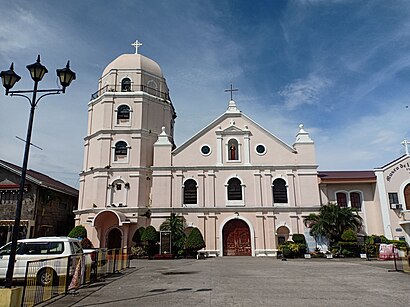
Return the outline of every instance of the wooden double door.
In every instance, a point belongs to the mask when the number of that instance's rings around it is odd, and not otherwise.
[[[223,256],[251,256],[252,252],[250,234],[250,230],[247,224],[243,221],[239,219],[235,219],[226,223],[223,229]]]

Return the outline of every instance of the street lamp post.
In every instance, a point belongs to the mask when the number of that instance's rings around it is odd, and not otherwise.
[[[5,285],[6,288],[11,288],[12,284],[18,237],[21,214],[24,189],[29,155],[34,114],[35,109],[41,98],[50,95],[65,93],[65,88],[69,86],[71,82],[76,79],[76,74],[70,70],[68,60],[66,67],[62,69],[57,69],[57,75],[59,78],[62,89],[52,89],[38,90],[38,84],[48,71],[47,68],[40,63],[40,55],[38,55],[37,60],[34,64],[28,65],[26,66],[30,73],[31,77],[34,82],[34,86],[33,90],[21,90],[11,91],[11,88],[22,78],[14,72],[14,67],[13,63],[8,71],[1,71],[0,75],[3,85],[6,90],[6,95],[24,97],[28,99],[31,107],[27,131],[23,161],[16,209],[12,237],[11,249],[6,276]],[[32,99],[24,94],[32,93]],[[37,95],[39,92],[41,96],[37,100]]]

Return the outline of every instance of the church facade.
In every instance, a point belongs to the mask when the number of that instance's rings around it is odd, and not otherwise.
[[[179,147],[174,144],[174,125],[176,114],[165,79],[158,64],[142,54],[122,54],[106,67],[98,83],[98,91],[92,96],[88,106],[88,128],[84,146],[84,167],[80,177],[80,191],[76,222],[85,226],[94,245],[104,247],[128,247],[133,245],[132,238],[138,227],[152,225],[158,230],[163,221],[173,213],[184,217],[188,227],[198,227],[205,238],[207,254],[217,256],[241,255],[258,256],[275,256],[280,243],[290,239],[295,232],[309,235],[302,218],[330,202],[357,208],[364,219],[364,232],[368,234],[384,234],[388,237],[409,239],[410,207],[410,182],[408,154],[384,167],[373,171],[357,172],[319,172],[315,154],[315,144],[303,126],[295,127],[295,142],[289,146],[243,113],[233,99],[228,102],[226,110],[216,119]]]

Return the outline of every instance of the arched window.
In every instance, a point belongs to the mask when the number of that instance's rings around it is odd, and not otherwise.
[[[124,78],[123,80],[122,78],[121,87],[121,91],[124,92],[130,92],[131,90],[131,80],[128,78]]]
[[[287,188],[285,180],[278,178],[273,181],[273,197],[274,203],[288,203],[287,192]]]
[[[339,193],[336,193],[337,204],[338,206],[343,208],[347,207],[347,198],[346,193],[341,192],[337,192]]]
[[[183,199],[184,204],[197,204],[197,185],[196,181],[192,179],[189,179],[185,181],[184,186],[184,201]]]
[[[127,143],[123,141],[118,141],[115,145],[115,150],[114,154],[115,156],[115,160],[117,160],[123,158],[127,156],[127,152],[128,148],[127,147]]]
[[[130,116],[130,110],[129,106],[125,105],[122,105],[118,107],[117,112],[117,121],[118,123],[123,122],[125,122],[129,120]]]
[[[290,232],[288,228],[285,226],[280,226],[277,230],[277,240],[278,246],[282,244],[287,241],[288,241]]]
[[[351,192],[350,195],[350,199],[351,207],[357,209],[359,212],[361,209],[361,197],[360,193],[356,192]]]
[[[242,200],[242,190],[241,181],[237,178],[231,178],[228,182],[227,193],[228,191],[228,200]]]
[[[233,160],[237,160],[239,159],[238,148],[238,141],[234,139],[230,139],[228,143],[228,160],[232,161]]]

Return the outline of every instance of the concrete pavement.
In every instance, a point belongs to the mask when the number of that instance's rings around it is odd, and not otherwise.
[[[394,265],[390,262],[336,259],[303,259],[283,261],[277,259],[257,257],[220,257],[220,258],[201,260],[188,259],[174,260],[133,260],[131,264],[132,268],[107,279],[106,281],[94,284],[79,290],[78,295],[68,295],[43,305],[56,307],[65,306],[185,306],[350,306],[410,306],[410,274],[395,272],[388,272]]]

